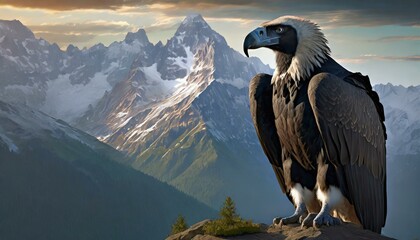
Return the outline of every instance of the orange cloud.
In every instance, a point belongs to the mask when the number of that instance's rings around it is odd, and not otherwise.
[[[70,1],[66,0],[0,0],[0,6],[7,5],[22,8],[31,8],[46,9],[56,11],[86,9],[109,9],[121,12],[142,12],[149,11],[163,13],[168,16],[184,16],[191,12],[198,12],[207,17],[220,18],[263,19],[272,19],[281,15],[300,15],[324,23],[324,27],[347,26],[351,25],[364,26],[393,25],[399,25],[420,26],[420,16],[418,13],[418,0],[401,0],[398,5],[392,0],[370,1],[361,0],[351,1],[319,0],[302,0],[298,1],[288,0],[280,0],[276,1],[268,0],[202,0],[192,1],[182,0],[180,1],[174,0],[74,0]]]

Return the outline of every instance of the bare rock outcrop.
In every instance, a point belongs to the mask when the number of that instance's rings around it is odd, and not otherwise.
[[[211,221],[208,219],[206,219],[191,226],[191,227],[184,231],[177,234],[172,235],[166,238],[166,240],[185,240],[198,239],[195,237],[204,236],[204,225]],[[210,238],[197,238],[202,240],[207,239],[218,239],[211,236],[206,236]]]
[[[222,240],[226,239],[243,240],[292,240],[303,239],[334,240],[338,239],[345,240],[352,240],[356,239],[369,240],[386,240],[393,239],[361,228],[355,225],[346,223],[336,226],[322,227],[318,229],[312,228],[301,228],[300,225],[293,225],[283,226],[283,228],[271,226],[264,227],[261,233],[243,235],[231,237],[217,237],[206,235],[204,235],[203,228],[204,224],[210,220],[206,220],[192,226],[191,228],[179,234],[167,238],[167,240],[191,240]]]

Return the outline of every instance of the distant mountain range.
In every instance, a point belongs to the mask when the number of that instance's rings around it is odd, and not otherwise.
[[[420,154],[420,85],[416,86],[411,86],[407,88],[402,86],[395,86],[391,84],[379,84],[374,87],[380,97],[385,110],[388,139],[387,143],[388,153],[392,155],[415,154]]]
[[[292,208],[289,202],[281,192],[270,166],[263,153],[250,118],[248,96],[248,82],[256,74],[261,72],[272,73],[271,69],[256,58],[246,58],[228,46],[226,40],[211,28],[200,15],[189,15],[180,25],[174,36],[165,43],[151,44],[144,30],[128,34],[123,41],[113,43],[107,47],[101,44],[81,50],[71,45],[64,51],[42,39],[36,39],[31,31],[18,21],[0,21],[0,100],[23,104],[69,123],[124,153],[126,157],[118,161],[169,184],[215,209],[219,208],[225,197],[229,195],[236,201],[240,213],[247,217],[266,222],[274,216],[290,214]],[[380,96],[385,108],[388,137],[388,159],[415,159],[420,153],[420,87],[406,87],[380,84],[374,87]],[[389,179],[390,185],[395,186],[396,181]],[[8,145],[9,152],[13,152],[13,145]]]
[[[61,51],[56,44],[51,44],[42,39],[36,39],[33,33],[18,21],[0,21],[0,96],[5,100],[23,103],[66,121],[70,122],[85,112],[91,105],[95,105],[97,101],[119,81],[127,76],[130,67],[134,59],[142,50],[142,39],[145,35],[144,30],[128,34],[124,41],[111,44],[108,48],[101,44],[96,45],[89,49],[81,50],[71,45],[65,51]]]

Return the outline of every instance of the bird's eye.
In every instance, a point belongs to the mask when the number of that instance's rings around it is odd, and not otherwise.
[[[284,28],[280,27],[275,30],[277,32],[275,33],[280,33],[284,32]]]

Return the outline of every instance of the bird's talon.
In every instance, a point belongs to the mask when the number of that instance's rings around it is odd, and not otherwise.
[[[304,227],[312,227],[313,225],[313,221],[317,215],[317,213],[311,213],[307,215],[305,219],[304,218],[301,224],[302,229]]]
[[[304,220],[304,217],[302,216],[300,216],[299,221],[299,222],[301,225]]]
[[[273,219],[273,225],[275,226],[279,224],[281,220],[282,219],[277,217]]]
[[[313,224],[314,228],[319,228],[323,225],[330,226],[337,225],[341,224],[341,221],[337,218],[331,216],[330,214],[326,213],[321,213],[313,220]]]

